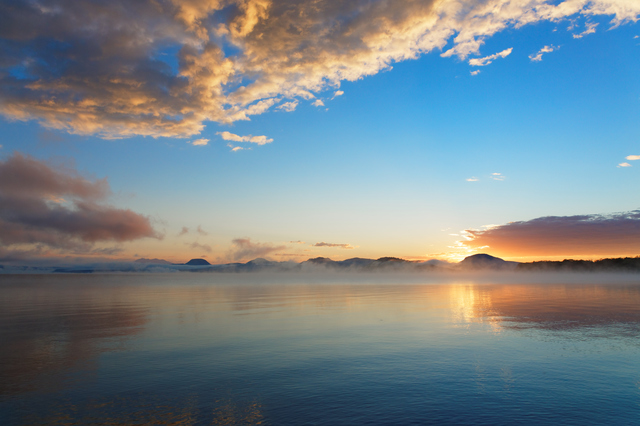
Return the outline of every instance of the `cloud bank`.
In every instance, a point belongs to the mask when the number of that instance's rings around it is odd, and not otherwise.
[[[0,239],[5,255],[11,250],[28,254],[39,254],[52,249],[59,253],[87,253],[94,250],[93,243],[106,242],[125,242],[147,237],[159,238],[158,234],[153,228],[148,217],[139,214],[127,209],[119,209],[103,204],[110,193],[109,185],[105,179],[92,181],[80,176],[75,170],[53,167],[30,157],[15,153],[4,161],[0,161]]]
[[[66,0],[38,0],[0,3],[0,114],[13,120],[36,119],[46,127],[110,138],[138,135],[188,137],[201,133],[207,120],[225,124],[246,119],[282,105],[281,111],[293,110],[298,99],[313,100],[319,92],[338,89],[341,81],[354,81],[390,67],[394,63],[445,49],[441,56],[464,59],[477,55],[486,39],[499,32],[543,21],[557,22],[579,16],[610,15],[612,27],[639,19],[640,2],[629,0],[425,0],[277,0],[97,0],[89,2]],[[477,65],[486,65],[494,55],[469,61]],[[590,23],[580,36],[595,31],[595,24]],[[508,49],[496,55],[505,57]]]
[[[640,209],[629,212],[605,215],[548,216],[526,221],[513,222],[483,230],[466,230],[468,241],[461,242],[466,247],[472,249],[480,248],[493,254],[511,256],[611,256],[640,255]]]

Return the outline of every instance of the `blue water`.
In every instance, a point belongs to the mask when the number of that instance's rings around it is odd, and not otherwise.
[[[221,274],[0,276],[0,425],[107,425],[316,424],[339,425],[372,424],[640,424],[640,280],[639,276],[541,277],[504,276],[500,278],[393,276],[273,276]]]

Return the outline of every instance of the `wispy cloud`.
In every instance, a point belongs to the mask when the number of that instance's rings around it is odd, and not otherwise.
[[[578,255],[601,256],[636,255],[640,250],[640,209],[635,211],[605,215],[548,216],[525,221],[513,222],[483,230],[466,230],[467,238],[460,242],[462,246],[471,249],[483,248],[498,255],[515,256],[571,256]]]
[[[632,167],[632,165],[631,164],[626,162],[621,162],[623,163],[619,163],[617,167],[621,168],[622,167]]]
[[[16,153],[4,161],[0,161],[0,242],[4,247],[37,245],[47,247],[58,252],[89,252],[96,249],[92,245],[102,242],[127,242],[147,237],[161,238],[152,226],[149,218],[127,209],[121,209],[109,206],[106,202],[111,191],[106,179],[90,180],[81,176],[73,169],[52,166],[31,157]]]
[[[192,242],[194,243],[187,243],[185,244],[191,248],[191,249],[203,251],[207,253],[211,253],[212,251],[212,247],[206,244],[202,244],[197,242]]]
[[[282,245],[276,246],[270,243],[253,243],[250,238],[237,238],[232,241],[233,246],[231,254],[231,259],[236,260],[251,259],[268,255],[274,252],[286,249],[286,246]]]
[[[529,59],[533,62],[538,62],[542,61],[542,57],[544,53],[548,53],[553,52],[553,51],[558,49],[560,47],[551,45],[549,46],[545,46],[536,53],[534,54],[529,55]]]
[[[196,146],[204,146],[208,145],[209,141],[209,139],[201,138],[202,139],[197,139],[187,143],[191,143],[189,144]]]
[[[294,241],[289,241],[290,244],[305,244],[305,242],[303,241],[298,240]]]
[[[337,0],[333,1],[297,0],[160,1],[98,0],[87,2],[53,0],[44,7],[42,2],[1,3],[0,26],[6,46],[0,54],[0,114],[15,120],[37,120],[46,127],[81,134],[93,134],[110,139],[135,135],[187,137],[200,134],[208,121],[228,124],[267,112],[286,99],[314,100],[318,94],[339,86],[342,81],[354,81],[390,68],[394,63],[415,58],[423,54],[445,49],[441,56],[464,59],[478,54],[485,41],[495,34],[544,21],[558,22],[580,16],[610,15],[613,27],[639,19],[640,2],[628,0],[552,1],[459,0],[374,2],[367,0]],[[484,66],[507,52],[470,60],[471,65]],[[236,46],[241,52],[226,54],[223,44]],[[590,24],[580,36],[595,31],[595,24]],[[18,79],[13,71],[18,63],[23,69]]]
[[[336,90],[338,91],[335,91],[333,96],[332,99],[336,99],[335,98],[343,95],[344,93],[344,91],[340,90]]]
[[[478,74],[482,71],[480,70],[474,70],[476,71],[472,71],[469,73],[473,76],[479,75]]]
[[[471,178],[467,178],[466,181],[471,182],[475,182],[479,180],[477,177],[469,177]]]
[[[586,29],[582,32],[578,34],[573,34],[573,38],[575,39],[579,39],[585,36],[586,35],[591,34],[596,32],[596,28],[598,25],[598,23],[587,23],[586,25]]]
[[[493,173],[490,175],[490,179],[498,181],[502,181],[506,179],[506,177],[500,173]]]
[[[201,226],[199,225],[198,224],[196,231],[197,229],[197,233],[203,236],[205,236],[209,235],[209,233],[203,230]]]
[[[189,233],[189,228],[183,226],[181,230],[178,235],[178,236],[182,236]]]
[[[354,247],[349,244],[343,244],[345,243],[340,244],[334,243],[318,242],[320,243],[316,243],[312,246],[317,247],[329,247],[333,248],[350,249],[354,249]]]
[[[244,150],[251,150],[251,148],[247,148],[239,146],[236,146],[230,143],[226,145],[230,148],[231,148],[231,151],[234,152],[238,152]]]
[[[277,107],[277,109],[284,110],[282,111],[290,112],[294,111],[297,107],[299,102],[296,100],[297,101],[293,101],[284,103]]]
[[[227,131],[216,133],[221,136],[223,140],[237,142],[245,142],[254,143],[258,145],[264,145],[273,142],[273,139],[265,136],[264,135],[260,136],[254,136],[250,135],[246,136],[242,136],[231,133]]]
[[[495,59],[500,58],[504,58],[511,54],[513,48],[509,48],[495,54],[480,58],[473,58],[468,61],[469,65],[474,66],[485,66],[491,64]]]
[[[314,106],[318,107],[323,106],[325,105],[323,101],[320,99],[315,100],[312,104]]]

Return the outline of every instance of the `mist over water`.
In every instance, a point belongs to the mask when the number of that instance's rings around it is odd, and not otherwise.
[[[640,278],[631,274],[390,274],[177,274],[3,275],[0,284],[0,423],[10,425],[35,424],[155,424],[178,425],[241,424],[633,424],[640,420]]]

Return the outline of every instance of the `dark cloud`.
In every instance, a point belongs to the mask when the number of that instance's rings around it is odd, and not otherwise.
[[[179,234],[177,235],[180,236],[184,235],[188,233],[189,233],[189,228],[183,226]]]
[[[349,244],[341,243],[343,244],[333,243],[320,242],[313,245],[315,247],[329,247],[336,248],[349,249],[353,249],[354,247]]]
[[[202,235],[203,236],[207,236],[208,234],[208,232],[204,231],[200,225],[198,225],[197,230],[198,234]]]
[[[620,0],[510,2],[503,0],[277,0],[39,0],[35,1],[7,0],[0,2],[0,114],[19,120],[36,119],[46,126],[81,134],[96,134],[106,138],[138,135],[187,137],[201,132],[206,121],[229,123],[276,108],[289,111],[301,99],[312,101],[320,91],[337,89],[341,81],[354,81],[389,67],[394,63],[447,47],[442,56],[476,56],[485,39],[500,31],[546,20],[557,21],[577,15],[611,15],[614,26],[639,19],[640,3]]]
[[[570,256],[574,255],[607,256],[636,255],[640,254],[640,209],[629,212],[606,215],[549,216],[526,221],[513,222],[485,230],[466,230],[470,240],[462,243],[467,247],[475,249],[481,248],[493,254],[508,256]]]
[[[32,158],[16,153],[0,163],[0,242],[6,248],[19,245],[28,245],[60,250],[92,252],[96,250],[106,250],[113,254],[120,249],[94,249],[92,244],[100,242],[125,242],[147,237],[159,238],[147,217],[126,209],[120,209],[103,204],[110,190],[106,179],[90,181],[71,169],[58,169]]]
[[[251,259],[265,256],[276,251],[282,250],[286,248],[284,245],[276,246],[270,243],[255,243],[251,242],[250,238],[238,238],[233,240],[232,241],[233,247],[231,255],[232,259],[235,260]]]

